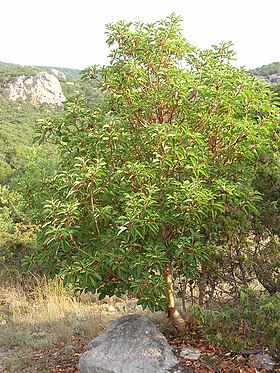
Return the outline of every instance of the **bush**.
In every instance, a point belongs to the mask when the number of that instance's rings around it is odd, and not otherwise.
[[[15,279],[21,277],[22,273],[22,268],[21,266],[24,256],[33,253],[36,248],[36,228],[32,226],[24,210],[25,209],[22,196],[18,193],[10,190],[7,186],[0,186],[0,261],[1,281],[6,280],[9,278]]]
[[[206,312],[197,306],[192,306],[191,310],[193,314],[197,319],[202,328],[202,330],[210,341],[217,345],[222,346],[235,352],[239,352],[251,348],[258,346],[263,346],[267,347],[271,353],[278,354],[280,351],[280,292],[273,295],[261,294],[248,288],[246,291],[242,291],[239,300],[235,303],[224,307],[218,312]]]

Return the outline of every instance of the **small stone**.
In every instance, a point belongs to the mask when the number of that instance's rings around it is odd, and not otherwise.
[[[40,338],[42,338],[46,337],[46,333],[43,331],[41,331],[37,333]]]
[[[70,345],[65,346],[64,350],[67,351],[71,351],[75,350],[75,347],[73,345],[69,344]]]
[[[200,350],[191,347],[189,348],[183,348],[180,352],[180,357],[185,358],[183,359],[195,361],[199,359],[201,355],[201,354]]]
[[[251,366],[252,366],[258,370],[260,369],[265,370],[269,372],[274,372],[276,364],[276,363],[269,354],[259,353],[259,354],[252,356],[252,354],[250,358]]]
[[[35,332],[31,334],[31,338],[32,337],[36,339],[41,339],[46,337],[46,333],[42,331],[38,331],[40,332]]]
[[[62,72],[54,68],[53,67],[50,71],[56,78],[61,79],[66,81],[67,80],[65,74]]]
[[[110,305],[108,305],[107,309],[109,310],[107,311],[113,313],[116,312],[116,308],[114,306]]]

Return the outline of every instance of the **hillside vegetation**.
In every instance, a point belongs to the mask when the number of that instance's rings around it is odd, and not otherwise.
[[[265,76],[277,74],[280,74],[280,62],[275,62],[259,67],[250,70],[249,71],[252,75],[261,76]]]
[[[36,106],[27,101],[13,101],[8,98],[7,91],[8,84],[15,81],[19,75],[29,76],[37,74],[43,68],[0,63],[0,266],[1,270],[0,278],[14,278],[22,272],[20,265],[21,261],[25,255],[36,249],[36,229],[30,221],[30,216],[36,214],[36,209],[42,208],[44,197],[44,190],[43,185],[47,179],[56,172],[57,157],[55,146],[45,143],[39,144],[34,142],[36,122],[41,118],[48,116],[59,117],[63,114],[63,108],[55,108],[45,104]],[[61,81],[62,89],[66,97],[79,94],[84,95],[86,101],[90,104],[102,102],[104,94],[97,89],[93,82],[82,82],[79,78],[79,70],[65,69],[66,80]],[[28,202],[26,197],[31,197]],[[29,209],[25,208],[27,203]],[[74,81],[70,80],[75,76]],[[52,70],[48,68],[43,70]]]
[[[66,76],[68,80],[73,81],[77,81],[81,79],[81,71],[77,69],[72,69],[63,67],[41,66],[23,66],[15,64],[7,63],[0,61],[0,67],[4,67],[11,68],[10,71],[11,77],[19,72],[19,75],[27,75],[32,74],[36,71],[50,71],[53,69],[55,69],[61,72]]]

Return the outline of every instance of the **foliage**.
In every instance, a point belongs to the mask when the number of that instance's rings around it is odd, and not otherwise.
[[[54,157],[54,150],[44,144],[43,148],[33,147],[34,126],[37,119],[49,113],[55,114],[53,108],[43,105],[37,108],[28,102],[14,101],[8,99],[5,90],[7,83],[13,80],[18,76],[24,74],[29,75],[38,72],[31,67],[11,66],[0,68],[0,82],[1,86],[0,105],[0,219],[0,257],[1,279],[9,277],[15,278],[23,273],[21,266],[23,256],[30,255],[37,249],[36,234],[38,229],[31,223],[28,208],[26,205],[26,200],[27,194],[35,183],[38,188],[36,193],[37,207],[39,207],[39,203],[44,195],[40,187],[43,181],[40,175],[48,172],[46,165],[49,164]],[[29,157],[32,152],[36,153],[38,166],[36,171],[35,166],[31,171]],[[23,186],[24,180],[29,184],[24,190]],[[29,167],[29,178],[27,177],[28,171]]]
[[[0,261],[1,279],[11,277],[14,279],[21,274],[20,265],[25,255],[30,255],[36,250],[36,228],[30,224],[28,217],[25,212],[25,208],[22,196],[6,187],[0,185]]]
[[[265,154],[258,158],[254,168],[252,184],[262,197],[258,204],[258,208],[249,215],[243,210],[220,216],[217,220],[217,226],[216,233],[212,234],[212,240],[214,241],[215,249],[211,257],[211,262],[205,263],[197,278],[190,284],[191,296],[194,300],[198,294],[193,295],[193,289],[198,287],[200,305],[204,304],[208,308],[212,303],[220,305],[229,300],[237,300],[240,295],[240,289],[258,285],[262,285],[270,295],[280,291],[280,269],[279,220],[280,212],[279,207],[280,183],[279,142],[275,137],[272,147],[273,152]]]
[[[31,148],[25,147],[22,156],[22,163],[21,167],[17,169],[17,172],[10,181],[9,185],[0,185],[0,261],[1,279],[13,276],[21,277],[25,270],[22,266],[24,256],[31,255],[37,250],[37,233],[38,229],[35,225],[40,215],[41,210],[47,197],[46,179],[55,173],[55,158],[51,151],[47,152],[46,148],[38,147]]]
[[[233,55],[229,42],[205,51],[197,50],[181,36],[180,17],[173,16],[153,24],[121,22],[108,25],[108,44],[111,48],[111,64],[106,67],[85,69],[85,77],[92,77],[108,95],[103,105],[88,107],[81,96],[68,101],[63,121],[47,118],[40,122],[42,135],[59,148],[62,159],[60,173],[52,180],[53,199],[47,203],[44,212],[43,238],[44,247],[38,259],[41,264],[52,276],[59,275],[82,291],[98,291],[101,297],[128,292],[139,298],[139,305],[153,309],[165,309],[169,306],[165,297],[172,292],[172,282],[179,276],[193,277],[197,275],[201,264],[211,256],[215,235],[220,234],[218,221],[221,217],[236,214],[241,211],[248,215],[255,209],[255,204],[260,198],[252,185],[252,175],[256,159],[263,151],[268,152],[271,135],[276,125],[277,110],[271,103],[272,95],[267,86],[248,75],[244,70],[232,67],[230,61]]]
[[[40,70],[49,71],[55,69],[61,72],[66,76],[67,80],[69,80],[75,82],[81,80],[81,70],[68,68],[62,67],[58,67],[42,66],[38,66],[36,67],[42,69]]]
[[[277,101],[279,104],[280,92],[280,84],[276,84],[276,85],[271,86],[271,89],[276,93],[278,97],[278,101]]]
[[[197,306],[192,306],[192,312],[199,322],[205,335],[213,342],[217,345],[222,346],[232,351],[237,352],[243,351],[261,345],[267,346],[271,352],[276,354],[280,352],[280,292],[272,296],[265,294],[260,295],[259,293],[249,288],[241,292],[238,302],[229,306],[225,306],[220,310],[216,312],[206,312]]]
[[[75,96],[76,96],[80,94],[84,96],[85,101],[87,105],[91,105],[100,104],[104,102],[105,98],[105,93],[98,89],[97,86],[96,82],[92,81],[83,81],[79,80],[81,81],[71,82],[61,82],[62,89],[66,97]]]
[[[254,184],[262,195],[262,200],[260,206],[260,214],[254,218],[252,227],[255,238],[254,253],[253,255],[254,269],[258,279],[268,292],[272,294],[280,290],[280,248],[279,244],[280,232],[279,228],[280,220],[280,201],[279,197],[280,193],[280,162],[279,143],[275,141],[275,148],[273,154],[266,156],[259,161],[256,167],[256,175]]]
[[[0,97],[0,103],[1,107],[0,114],[0,158],[2,162],[0,169],[0,182],[4,184],[9,181],[11,177],[19,171],[23,167],[24,161],[24,153],[26,148],[32,146],[35,122],[42,116],[52,113],[54,116],[54,110],[49,107],[44,106],[37,108],[29,103],[15,102],[9,99],[4,96]]]
[[[28,209],[28,213],[34,223],[37,223],[37,221],[41,215],[40,212],[43,208],[45,202],[48,197],[48,179],[52,177],[57,171],[57,156],[55,151],[53,148],[44,146],[39,146],[37,147],[27,148],[25,152],[24,164],[16,176],[11,181],[10,185],[12,189],[20,193]]]
[[[32,254],[36,247],[36,230],[32,224],[37,224],[40,217],[40,213],[47,198],[47,179],[57,171],[57,157],[55,147],[45,143],[40,146],[33,144],[34,138],[34,126],[38,119],[47,115],[60,116],[61,109],[56,109],[45,104],[37,107],[28,102],[13,101],[8,98],[6,89],[9,83],[13,81],[20,75],[31,76],[42,70],[31,67],[0,63],[0,180],[1,190],[9,200],[2,209],[2,217],[0,221],[1,239],[0,246],[2,275],[6,276],[9,271],[12,276],[16,273],[21,274],[24,270],[21,266],[23,256]],[[95,100],[102,103],[104,94],[96,89],[93,83],[79,81],[73,82],[61,82],[64,93],[70,95],[79,91],[84,93],[87,101],[92,104]],[[23,221],[16,219],[14,213],[14,208],[23,213]],[[66,69],[64,73],[79,73],[75,70]]]

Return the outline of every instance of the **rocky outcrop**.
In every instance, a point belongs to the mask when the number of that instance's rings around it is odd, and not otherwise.
[[[145,372],[154,373],[168,373],[178,362],[178,361],[166,339],[157,329],[153,323],[146,318],[136,314],[122,317],[116,321],[101,335],[91,341],[86,352],[81,356],[78,366],[80,373],[141,373]]]
[[[280,74],[271,74],[273,75],[262,76],[258,77],[262,80],[270,84],[275,85],[280,83]]]
[[[66,81],[67,79],[64,73],[54,68],[53,67],[50,71],[54,76],[61,80],[65,80]]]
[[[23,75],[18,77],[16,81],[10,84],[8,88],[8,94],[10,99],[15,100],[20,99],[24,101],[29,100],[35,105],[39,105],[44,103],[55,106],[61,106],[65,100],[65,96],[63,94],[59,80],[52,74],[45,72],[41,72],[33,76],[27,76]]]

